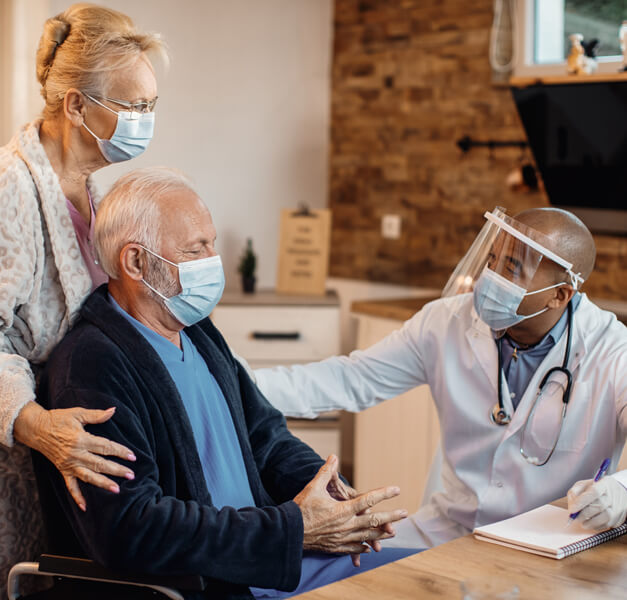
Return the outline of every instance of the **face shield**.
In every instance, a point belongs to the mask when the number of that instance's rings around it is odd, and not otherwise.
[[[549,237],[506,215],[503,209],[497,208],[491,213],[485,212],[486,223],[471,246],[454,271],[443,291],[442,298],[473,291],[475,308],[480,317],[494,330],[507,329],[524,319],[537,315],[518,315],[516,311],[524,296],[569,283],[576,289],[584,280],[572,271],[573,265],[550,250],[555,244]],[[563,281],[542,289],[530,291],[530,285],[543,258],[552,261],[564,269],[566,277]]]

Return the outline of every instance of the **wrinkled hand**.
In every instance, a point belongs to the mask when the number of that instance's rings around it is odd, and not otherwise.
[[[46,410],[31,401],[19,414],[14,427],[14,436],[21,442],[42,453],[56,466],[63,476],[67,487],[72,497],[81,510],[86,511],[86,503],[78,484],[78,479],[118,494],[119,486],[104,474],[133,479],[135,474],[130,469],[115,462],[104,459],[103,456],[112,456],[131,461],[137,460],[128,448],[104,438],[87,433],[83,425],[104,423],[114,415],[115,409],[101,410],[92,410],[78,407],[69,409]]]
[[[303,517],[304,531],[303,549],[320,551],[329,553],[358,554],[370,551],[364,543],[391,537],[393,536],[380,528],[386,524],[397,521],[407,516],[407,511],[401,510],[363,514],[381,501],[397,496],[401,491],[396,487],[380,488],[354,497],[347,500],[335,500],[328,491],[328,486],[337,474],[337,458],[332,454],[313,480],[293,500],[299,505]],[[335,482],[331,487],[336,492],[341,488]]]
[[[352,499],[358,497],[358,492],[340,478],[339,473],[336,471],[328,485],[327,489],[332,498],[336,500],[343,501]],[[391,537],[395,534],[393,527],[390,523],[385,523],[380,529]],[[379,540],[373,540],[366,543],[376,552],[380,551],[382,547]],[[355,567],[360,567],[360,554],[351,554],[351,559]],[[372,511],[368,509],[361,514],[367,514]]]
[[[570,514],[581,511],[577,518],[584,528],[599,530],[615,527],[622,524],[627,519],[627,489],[618,481],[611,476],[604,478],[597,482],[590,480],[577,481],[568,492],[568,509]]]

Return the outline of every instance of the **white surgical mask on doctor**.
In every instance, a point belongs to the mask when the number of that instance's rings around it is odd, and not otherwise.
[[[85,96],[107,110],[117,115],[117,122],[115,130],[110,139],[100,139],[83,121],[83,126],[96,140],[101,153],[108,162],[115,163],[129,160],[138,156],[146,150],[153,136],[154,130],[155,112],[142,113],[131,111],[115,111],[88,94],[83,93]]]
[[[180,294],[167,298],[143,279],[142,280],[145,285],[163,299],[165,305],[174,317],[185,326],[190,326],[209,316],[221,298],[225,285],[225,278],[220,255],[179,263],[174,263],[143,246],[140,247],[156,257],[178,268],[179,279],[182,290]]]
[[[473,292],[473,300],[475,309],[481,320],[494,330],[503,330],[513,326],[525,320],[536,316],[546,311],[548,307],[529,315],[521,315],[517,314],[518,307],[525,296],[542,292],[563,285],[564,282],[529,292],[486,266],[475,284]]]

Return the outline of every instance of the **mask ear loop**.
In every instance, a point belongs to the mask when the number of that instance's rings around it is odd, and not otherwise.
[[[165,301],[165,300],[169,299],[166,297],[160,292],[155,288],[148,283],[142,276],[142,277],[141,281],[152,291]]]
[[[147,252],[151,254],[159,259],[172,265],[178,268],[178,264],[172,262],[147,248],[141,244],[138,243],[139,246]],[[142,275],[142,281],[146,286],[160,297],[165,301],[169,299],[166,297],[152,286],[145,280]]]

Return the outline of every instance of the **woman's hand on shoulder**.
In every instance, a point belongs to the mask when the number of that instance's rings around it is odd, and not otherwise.
[[[133,479],[134,475],[133,471],[103,456],[112,456],[131,461],[137,460],[132,451],[122,445],[102,437],[95,436],[85,431],[84,425],[103,423],[110,419],[115,413],[115,408],[104,410],[88,409],[80,407],[65,409],[46,410],[34,402],[30,402],[19,413],[14,426],[14,436],[16,440],[38,451],[48,458],[63,475],[66,485],[72,497],[81,510],[86,511],[86,503],[78,484],[78,479],[118,494],[119,486],[105,475],[109,475]]]

